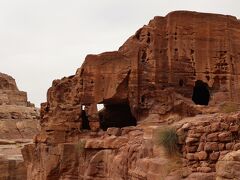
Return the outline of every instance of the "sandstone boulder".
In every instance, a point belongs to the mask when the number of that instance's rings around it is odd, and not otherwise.
[[[217,178],[215,179],[219,180],[240,179],[240,170],[239,172],[240,164],[240,151],[234,151],[227,154],[221,159],[217,162],[216,167]]]

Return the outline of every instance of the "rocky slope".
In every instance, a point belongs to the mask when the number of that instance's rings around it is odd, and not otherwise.
[[[21,150],[23,146],[32,142],[33,136],[37,134],[39,130],[39,120],[38,122],[39,116],[38,110],[34,106],[34,105],[27,101],[27,93],[18,90],[15,80],[11,77],[5,74],[0,73],[0,179],[14,179],[21,180],[26,179],[26,168],[23,163],[23,159],[21,154]]]
[[[156,17],[129,38],[118,51],[87,56],[81,68],[78,69],[75,75],[54,81],[47,95],[47,102],[42,104],[41,111],[41,133],[35,137],[35,144],[25,146],[23,153],[25,162],[28,169],[28,179],[40,180],[53,179],[94,179],[98,180],[145,179],[214,179],[216,175],[216,163],[224,154],[236,149],[238,145],[239,115],[222,115],[217,112],[225,112],[223,102],[231,104],[230,110],[238,111],[239,95],[239,76],[238,72],[240,53],[240,22],[235,17],[222,15],[181,11],[169,13],[166,17]],[[180,157],[172,157],[160,146],[156,145],[155,134],[161,126],[168,130],[166,125],[174,127],[177,132]],[[104,109],[98,112],[97,104],[104,104]],[[210,105],[205,108],[200,105]]]

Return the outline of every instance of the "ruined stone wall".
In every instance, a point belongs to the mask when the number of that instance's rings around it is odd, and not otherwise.
[[[192,172],[202,172],[207,173],[216,171],[216,162],[229,152],[239,150],[240,148],[240,120],[239,113],[234,115],[217,114],[210,116],[208,115],[202,116],[186,123],[182,124],[180,128],[177,129],[177,133],[179,138],[179,143],[181,146],[181,150],[183,157],[187,159],[186,166],[190,168]]]

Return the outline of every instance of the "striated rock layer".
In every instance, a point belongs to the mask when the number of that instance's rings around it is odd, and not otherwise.
[[[18,90],[15,80],[11,76],[1,73],[0,74],[0,179],[12,179],[21,180],[26,179],[27,171],[26,173],[26,168],[23,162],[23,158],[21,154],[21,150],[23,146],[27,144],[32,143],[32,139],[39,131],[39,114],[38,110],[34,106],[34,105],[27,101],[27,93]]]
[[[156,17],[145,26],[138,30],[135,35],[129,38],[118,51],[104,53],[97,55],[88,55],[83,64],[77,71],[75,75],[58,80],[53,81],[52,87],[48,90],[47,102],[42,104],[41,111],[41,132],[35,139],[36,144],[26,146],[23,152],[28,170],[28,179],[44,180],[50,179],[149,179],[158,178],[154,163],[142,163],[143,166],[153,166],[153,175],[148,177],[132,171],[138,160],[143,157],[152,157],[152,152],[144,149],[148,146],[144,144],[144,138],[137,139],[133,138],[133,143],[127,135],[116,141],[114,145],[104,142],[96,142],[91,145],[84,144],[87,154],[78,156],[73,147],[83,147],[82,140],[92,138],[105,138],[104,133],[98,129],[106,130],[110,127],[123,128],[127,126],[138,126],[147,121],[148,117],[157,117],[155,121],[160,121],[160,117],[164,117],[172,112],[182,116],[192,116],[201,112],[191,104],[191,98],[196,104],[205,105],[212,105],[227,101],[234,101],[238,104],[240,100],[239,87],[239,73],[238,75],[240,52],[240,22],[235,17],[222,15],[180,11],[171,13],[164,17]],[[104,161],[109,158],[111,163],[112,156],[118,157],[119,168],[117,164],[109,172]],[[98,112],[97,104],[103,104],[105,108]],[[123,150],[130,154],[119,155]],[[142,148],[134,149],[135,145]],[[140,152],[133,156],[135,151]]]
[[[27,93],[22,91],[19,91],[16,84],[15,80],[10,76],[2,73],[0,73],[0,105],[12,105],[29,106],[27,107],[35,106],[28,101],[27,100]]]

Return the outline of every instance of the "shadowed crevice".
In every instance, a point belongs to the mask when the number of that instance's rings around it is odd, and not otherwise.
[[[193,102],[198,105],[208,105],[210,97],[209,88],[208,89],[208,84],[200,80],[197,80],[195,83],[195,85],[193,89],[193,93],[192,98]]]

